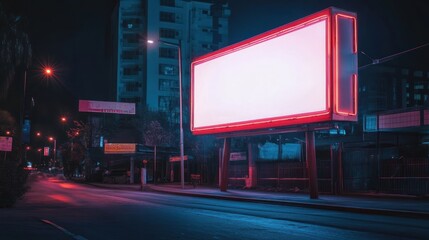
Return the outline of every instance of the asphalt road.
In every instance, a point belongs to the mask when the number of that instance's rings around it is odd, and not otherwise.
[[[60,179],[35,174],[29,192],[12,209],[0,209],[0,239],[163,239],[271,239],[348,239],[426,239],[429,234],[429,220],[360,214],[274,205],[169,195],[152,192],[141,192],[106,189],[69,182]]]

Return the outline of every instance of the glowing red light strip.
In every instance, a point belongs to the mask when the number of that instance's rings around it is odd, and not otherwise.
[[[254,120],[246,122],[238,123],[234,123],[223,125],[219,125],[203,127],[193,128],[194,131],[198,131],[197,135],[198,134],[203,134],[223,132],[221,129],[234,129],[234,131],[247,130],[259,129],[276,127],[283,126],[287,123],[293,121],[297,124],[301,124],[313,122],[315,119],[319,119],[320,121],[329,120],[330,118],[330,111],[324,111],[324,112],[312,114],[310,115],[292,116],[285,118],[274,119],[255,121]],[[255,125],[259,127],[254,128]],[[286,124],[289,125],[294,125],[292,124]]]
[[[354,103],[353,115],[356,115],[358,110],[358,85],[357,74],[353,74],[353,79],[354,95],[353,97]]]
[[[326,22],[327,23],[326,28],[326,53],[327,51],[326,60],[326,77],[327,85],[326,83],[327,88],[326,95],[327,100],[327,104],[326,109],[330,112],[332,111],[331,100],[331,96],[332,92],[331,90],[332,86],[331,85],[333,84],[331,78],[332,80],[332,47],[331,43],[332,39],[331,32],[331,18],[329,17]]]
[[[339,13],[339,14],[336,15],[336,23],[338,23],[337,19],[339,18],[337,17],[342,17],[351,19],[353,23],[353,53],[357,53],[357,30],[356,21],[356,17]],[[338,30],[337,33],[338,35]]]
[[[339,59],[338,55],[339,49],[339,43],[338,18],[341,17],[351,19],[353,24],[353,31],[354,37],[353,35],[352,50],[355,55],[357,52],[357,37],[356,18],[353,16],[342,14],[335,14],[335,39],[334,43],[335,51],[335,68],[334,72],[335,72],[334,78],[335,96],[335,109],[336,113],[344,115],[348,115],[353,116],[357,114],[357,100],[353,104],[353,112],[344,112],[339,110]],[[357,99],[356,85],[357,83],[357,78],[356,74],[353,74],[352,79],[352,91],[354,95],[352,99]]]

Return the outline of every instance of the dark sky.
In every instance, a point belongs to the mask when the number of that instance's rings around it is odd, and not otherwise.
[[[44,64],[54,65],[57,75],[54,81],[45,81],[40,84],[37,75],[33,72],[29,91],[43,107],[38,110],[46,116],[51,113],[60,114],[77,110],[77,99],[107,100],[107,80],[109,71],[106,59],[106,36],[110,16],[115,0],[0,0],[9,11],[24,16],[33,47],[34,53],[34,67]],[[350,0],[346,1],[300,0],[229,0],[232,14],[230,18],[230,44],[235,43],[329,7],[333,6],[358,13],[358,28],[359,50],[363,51],[373,58],[380,58],[412,48],[429,42],[429,5],[423,0]],[[429,46],[406,55],[427,55]],[[369,58],[359,54],[360,65],[369,63]]]
[[[358,46],[360,51],[363,51],[373,58],[380,58],[412,48],[429,42],[429,4],[423,0],[409,0],[405,1],[397,0],[302,0],[231,0],[230,4],[232,11],[232,15],[230,21],[230,38],[231,42],[235,42],[243,40],[252,36],[274,28],[332,6],[349,11],[357,13],[358,17]],[[365,60],[369,60],[364,56],[359,54],[360,61],[360,65],[366,64]]]

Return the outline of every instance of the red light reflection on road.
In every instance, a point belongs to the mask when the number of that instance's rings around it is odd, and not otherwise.
[[[67,203],[72,203],[73,201],[73,200],[66,196],[59,194],[51,194],[53,195],[48,195],[49,197],[58,201],[64,202]]]
[[[78,187],[76,185],[68,183],[60,183],[60,185],[59,183],[60,187],[68,189],[78,189]]]

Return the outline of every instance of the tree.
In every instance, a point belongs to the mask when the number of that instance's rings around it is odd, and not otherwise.
[[[6,132],[7,131],[11,131],[14,127],[15,124],[15,120],[12,116],[8,111],[5,111],[0,109],[0,133],[2,134]]]
[[[70,140],[70,142],[64,146],[64,150],[62,152],[63,155],[64,173],[66,176],[71,177],[74,172],[78,169],[79,171],[82,167],[81,164],[82,160],[85,160],[85,164],[84,169],[88,170],[89,166],[89,159],[87,155],[88,149],[88,144],[90,140],[90,135],[91,129],[90,125],[85,123],[81,121],[74,121],[73,126],[67,131],[67,135]]]
[[[16,16],[6,13],[0,2],[0,101],[6,98],[11,84],[15,78],[15,74],[18,67],[28,68],[31,62],[32,54],[32,50],[28,35],[28,34],[21,29],[22,21],[20,16]]]

